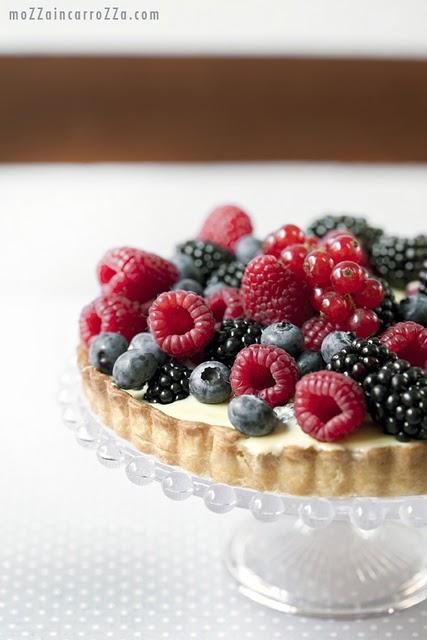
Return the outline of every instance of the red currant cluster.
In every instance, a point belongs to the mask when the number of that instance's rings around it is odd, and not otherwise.
[[[365,266],[367,262],[366,256],[358,240],[348,232],[336,230],[329,232],[321,241],[312,236],[305,236],[302,230],[294,225],[286,225],[267,238],[264,244],[264,252],[277,256],[298,276],[305,279],[312,288],[312,306],[332,322],[341,324],[362,338],[375,334],[380,329],[380,320],[373,310],[382,303],[384,296],[383,286],[379,280],[370,276]]]

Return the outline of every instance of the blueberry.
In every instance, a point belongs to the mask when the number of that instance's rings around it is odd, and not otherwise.
[[[144,385],[152,376],[155,372],[158,366],[158,362],[152,353],[141,351],[137,349],[131,349],[120,356],[116,361],[113,368],[113,378],[118,387],[126,389],[141,389]]]
[[[261,252],[262,242],[253,236],[251,235],[245,235],[240,238],[236,244],[235,249],[236,259],[245,264],[249,263],[249,262]]]
[[[206,297],[211,295],[226,287],[227,286],[226,284],[222,282],[218,282],[207,286],[204,291],[204,296]]]
[[[325,364],[321,355],[319,351],[307,350],[301,354],[297,360],[297,364],[299,371],[301,377],[309,373],[321,370],[325,368]]]
[[[196,266],[190,256],[181,253],[177,253],[171,258],[171,262],[179,269],[180,279],[188,278],[199,282],[203,282],[203,277],[200,271]]]
[[[168,359],[168,355],[163,351],[162,351],[150,332],[144,332],[137,334],[133,337],[129,346],[129,349],[137,349],[144,352],[149,352],[155,357],[159,364],[164,364]]]
[[[264,400],[253,395],[241,395],[232,399],[228,406],[228,414],[230,421],[235,428],[242,433],[249,436],[265,436],[272,432],[280,422],[279,418],[274,411]]]
[[[291,355],[295,357],[299,355],[303,349],[304,343],[304,337],[302,331],[296,326],[288,322],[280,322],[267,326],[262,332],[261,339],[261,343],[277,346],[286,351]]]
[[[193,279],[189,278],[183,278],[176,283],[173,287],[174,290],[181,290],[190,291],[195,293],[199,295],[203,295],[204,291],[202,285],[197,281]]]
[[[126,351],[128,347],[128,342],[120,333],[104,332],[98,335],[93,341],[90,347],[89,354],[89,363],[103,373],[111,375],[114,364],[118,357]]]
[[[339,331],[334,331],[327,335],[324,339],[321,346],[321,354],[325,362],[328,363],[331,361],[333,355],[345,347],[350,346],[354,338],[354,334],[349,332]]]
[[[403,320],[408,321],[413,321],[426,327],[427,327],[427,295],[421,294],[417,294],[408,297],[400,302],[400,310]]]
[[[189,384],[190,393],[198,400],[203,403],[214,404],[224,402],[228,399],[231,393],[231,386],[229,380],[229,376],[230,372],[229,368],[222,363],[217,361],[206,361],[197,366],[190,375]]]

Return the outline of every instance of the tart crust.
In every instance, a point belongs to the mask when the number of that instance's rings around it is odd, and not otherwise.
[[[295,495],[338,496],[393,496],[422,494],[427,493],[427,441],[416,441],[394,446],[375,447],[365,450],[324,450],[314,447],[285,446],[279,455],[268,453],[254,455],[241,445],[247,436],[227,427],[210,425],[200,422],[179,420],[166,414],[149,403],[136,399],[117,387],[111,378],[88,364],[87,349],[81,344],[78,349],[78,360],[84,391],[92,411],[110,428],[129,441],[140,451],[153,455],[165,463],[179,466],[192,473],[210,478],[218,482]]]

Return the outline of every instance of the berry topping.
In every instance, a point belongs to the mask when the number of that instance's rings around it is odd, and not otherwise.
[[[366,338],[377,333],[381,325],[379,318],[373,310],[360,308],[355,310],[349,319],[348,325],[350,330],[358,337],[362,338]]]
[[[149,326],[154,338],[162,350],[172,356],[189,356],[202,351],[213,335],[215,322],[213,315],[203,298],[191,292],[181,291],[172,291],[161,294],[150,307],[149,314]]]
[[[373,309],[381,305],[384,299],[384,288],[382,283],[378,279],[372,278],[367,278],[361,289],[354,293],[352,297],[355,304],[358,307]]]
[[[231,393],[231,387],[229,379],[230,373],[230,369],[222,363],[217,361],[210,361],[201,363],[192,372],[189,379],[189,389],[192,396],[202,403],[213,404],[221,403],[227,401]]]
[[[236,288],[227,287],[223,287],[214,293],[206,296],[206,303],[211,310],[216,321],[220,322],[224,319],[229,319],[238,318],[244,315],[244,309],[240,290]]]
[[[144,400],[152,403],[169,404],[175,401],[185,399],[189,394],[189,378],[192,371],[185,366],[172,361],[161,366],[149,382],[144,395]]]
[[[334,441],[344,437],[354,431],[362,424],[366,411],[366,404],[362,388],[354,381],[342,374],[328,371],[318,371],[305,376],[297,383],[294,402],[295,415],[299,424],[304,432],[321,441]]]
[[[334,355],[342,349],[351,345],[354,337],[351,333],[342,331],[333,331],[326,336],[322,342],[321,347],[321,354],[325,362],[329,363]]]
[[[116,294],[121,295],[129,299],[144,302],[150,300],[159,293],[168,289],[178,280],[178,270],[174,264],[154,254],[128,247],[120,247],[107,252],[100,261],[97,268],[98,279],[102,286],[103,290],[107,295]]]
[[[380,321],[382,330],[386,329],[393,324],[397,322],[401,319],[399,306],[396,301],[395,295],[392,289],[386,280],[382,279],[380,281],[383,289],[384,295],[382,303],[374,309],[374,310]]]
[[[159,364],[163,364],[168,358],[167,354],[163,352],[155,341],[153,337],[150,332],[143,332],[138,334],[133,337],[129,346],[129,349],[137,349],[144,352],[150,352],[155,357]]]
[[[379,274],[387,279],[392,286],[403,287],[410,281],[415,279],[422,267],[423,261],[427,259],[427,235],[419,235],[414,238],[402,238],[394,236],[381,236],[372,248],[372,262]]]
[[[281,322],[270,325],[262,331],[261,340],[261,344],[268,344],[279,347],[287,352],[294,357],[297,357],[302,351],[304,347],[304,336],[301,329],[288,322]]]
[[[242,237],[252,233],[253,229],[251,220],[247,213],[235,205],[225,205],[215,209],[209,214],[198,235],[198,239],[212,242],[230,251],[234,251],[237,241]]]
[[[321,298],[319,306],[319,310],[332,322],[336,323],[345,322],[350,316],[352,312],[352,304],[350,296],[341,295],[334,291],[326,291]]]
[[[238,353],[244,348],[252,344],[259,343],[261,335],[261,326],[254,322],[243,318],[225,319],[216,333],[211,343],[207,346],[206,351],[208,356],[229,366],[233,364]]]
[[[286,224],[268,236],[263,243],[263,248],[264,254],[269,254],[278,258],[280,255],[283,249],[291,245],[296,244],[304,243],[304,233],[300,228],[292,224]]]
[[[377,370],[384,364],[395,357],[377,338],[362,339],[358,338],[334,354],[327,365],[327,369],[333,371],[346,375],[361,383],[367,375]]]
[[[309,251],[305,245],[306,244],[293,244],[284,249],[280,254],[281,260],[295,275],[304,280],[305,276],[304,265],[305,259]]]
[[[320,351],[323,341],[327,335],[341,328],[339,324],[330,322],[327,318],[319,316],[314,316],[305,322],[302,327],[302,331],[304,336],[304,348],[311,350]]]
[[[80,316],[80,336],[85,345],[88,346],[93,338],[101,332],[108,332],[119,333],[128,340],[138,333],[145,330],[147,325],[146,316],[139,303],[131,301],[121,296],[101,296],[82,309]]]
[[[235,254],[237,259],[244,264],[248,264],[251,260],[262,252],[262,242],[258,239],[251,235],[245,235],[240,238],[237,242],[235,246]]]
[[[421,368],[413,367],[405,360],[390,360],[377,371],[367,376],[363,383],[363,389],[367,398],[369,411],[373,419],[383,427],[385,433],[396,436],[398,440],[406,442],[413,438],[422,439],[427,439],[427,374]]]
[[[114,365],[112,373],[114,381],[119,388],[140,390],[147,381],[153,376],[158,366],[158,362],[152,353],[140,351],[135,348],[124,353],[118,357]]]
[[[212,273],[207,283],[208,287],[219,283],[223,283],[227,286],[236,288],[240,288],[245,269],[245,265],[243,263],[236,261],[222,264],[217,270]]]
[[[128,349],[128,342],[121,334],[110,332],[104,332],[95,337],[91,344],[89,352],[89,363],[103,373],[111,375],[114,364],[118,357]]]
[[[416,322],[424,327],[427,327],[427,295],[421,294],[416,294],[404,299],[400,303],[400,313],[403,320]]]
[[[312,372],[321,370],[325,368],[325,364],[323,359],[319,351],[307,350],[301,354],[297,360],[297,364],[299,372],[300,377]]]
[[[359,264],[362,262],[363,256],[361,246],[355,237],[349,234],[338,234],[326,241],[328,253],[336,264],[345,261],[351,261]]]
[[[360,240],[369,253],[370,248],[377,238],[382,235],[382,229],[371,227],[366,219],[367,218],[348,215],[335,215],[329,214],[314,221],[308,231],[321,239],[331,231],[337,230],[341,233],[335,235],[343,235],[342,231],[347,231]]]
[[[250,318],[263,325],[268,325],[276,322],[287,321],[299,326],[312,315],[312,309],[309,300],[309,291],[307,285],[297,277],[275,257],[271,255],[263,255],[255,258],[247,266],[242,283],[242,293],[246,315]]]
[[[245,394],[232,399],[228,407],[228,414],[231,424],[240,432],[248,436],[264,436],[270,434],[276,427],[280,421],[273,409],[262,399],[253,395],[247,395]]]
[[[180,279],[188,279],[195,280],[198,282],[202,282],[203,279],[200,271],[195,265],[191,257],[182,253],[177,253],[171,258],[171,262],[177,267],[179,274]]]
[[[192,260],[195,267],[199,272],[201,276],[201,280],[203,284],[209,279],[210,275],[220,267],[223,263],[227,263],[233,261],[233,254],[225,249],[211,242],[199,240],[190,240],[177,246],[178,252],[188,257]]]
[[[331,273],[331,283],[335,290],[336,291],[341,294],[351,294],[360,291],[364,287],[367,277],[366,271],[358,264],[349,260],[345,260],[336,264]],[[382,299],[380,298],[379,302],[372,306],[377,306]]]
[[[427,330],[422,325],[409,321],[404,322],[400,322],[392,326],[383,333],[380,337],[381,342],[392,352],[396,353],[398,357],[407,360],[412,366],[427,368]]]
[[[178,290],[191,291],[199,295],[203,296],[204,290],[202,286],[198,281],[189,278],[185,278],[178,281],[173,287],[174,290]]]
[[[298,371],[295,360],[287,353],[280,348],[269,345],[254,344],[240,351],[236,358],[230,374],[230,380],[233,391],[236,395],[253,394],[263,399],[271,406],[283,405],[292,397],[298,377]]]
[[[320,249],[315,249],[306,256],[304,263],[304,272],[309,283],[313,286],[321,286],[329,283],[332,270],[334,266],[334,263],[331,257],[324,251]]]

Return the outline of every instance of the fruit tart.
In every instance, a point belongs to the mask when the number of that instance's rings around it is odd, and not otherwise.
[[[314,221],[307,231],[286,223],[263,239],[256,238],[250,216],[234,204],[216,208],[205,220],[197,237],[179,243],[171,260],[130,246],[108,250],[96,267],[101,294],[81,311],[78,359],[84,392],[90,408],[104,423],[140,450],[169,463],[218,482],[295,495],[340,496],[391,496],[427,493],[427,237],[391,239],[383,230],[371,227],[364,217],[328,214]]]

